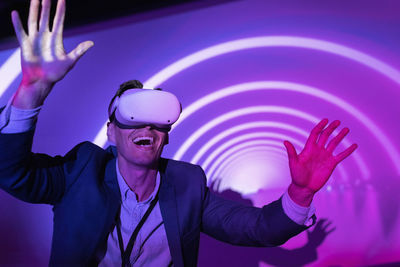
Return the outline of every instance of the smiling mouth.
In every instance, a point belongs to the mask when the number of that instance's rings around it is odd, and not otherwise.
[[[142,147],[150,147],[152,146],[154,141],[153,137],[136,137],[133,141],[134,144]]]

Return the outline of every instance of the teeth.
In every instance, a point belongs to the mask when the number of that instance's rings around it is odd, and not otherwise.
[[[136,144],[137,144],[142,141],[144,141],[149,143],[149,145],[153,144],[153,137],[138,137],[136,138],[132,141]]]

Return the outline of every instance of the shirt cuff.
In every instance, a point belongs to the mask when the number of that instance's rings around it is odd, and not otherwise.
[[[309,207],[304,207],[297,204],[291,199],[288,193],[288,191],[287,191],[283,194],[282,199],[282,206],[285,213],[289,218],[298,224],[301,225],[309,226],[313,224],[313,219],[312,217],[315,213],[315,208],[312,202]]]
[[[11,105],[13,97],[12,97],[4,109],[0,113],[0,133],[6,133],[10,134],[15,133],[20,133],[28,131],[34,128],[36,124],[38,114],[42,106],[40,106],[34,109],[20,109],[15,107]]]

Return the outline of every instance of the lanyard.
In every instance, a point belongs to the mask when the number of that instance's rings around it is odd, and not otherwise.
[[[130,258],[135,241],[140,230],[158,201],[158,192],[155,197],[151,202],[149,207],[144,215],[136,227],[132,234],[125,250],[122,248],[124,247],[123,242],[120,226],[121,221],[120,220],[120,216],[118,216],[118,220],[116,225],[117,229],[118,238],[121,255],[122,263],[121,267],[129,267],[131,266],[130,262]]]

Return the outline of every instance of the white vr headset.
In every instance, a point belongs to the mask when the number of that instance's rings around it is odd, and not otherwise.
[[[182,110],[181,105],[176,96],[171,93],[159,90],[134,88],[126,91],[120,96],[117,96],[110,107],[108,114],[111,121],[113,114],[114,116],[116,125],[120,128],[126,129],[139,128],[149,125],[158,130],[168,132],[171,128],[172,124],[175,123],[178,119]]]

